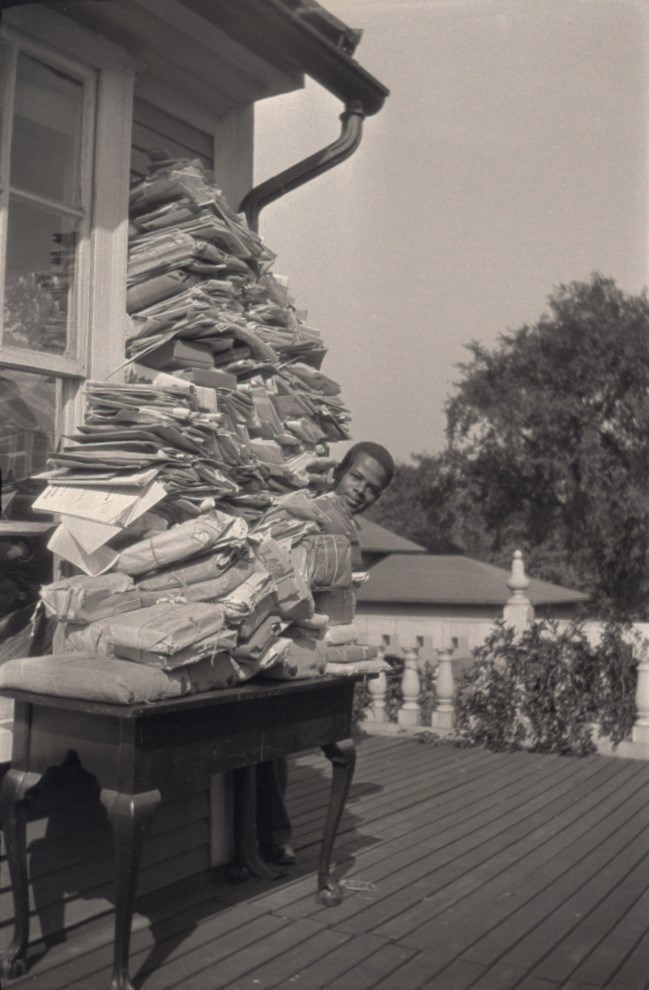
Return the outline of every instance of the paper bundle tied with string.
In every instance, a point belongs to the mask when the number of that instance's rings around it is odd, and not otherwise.
[[[177,603],[164,603],[140,609],[117,618],[112,622],[109,637],[115,655],[121,658],[170,669],[202,658],[210,652],[214,654],[234,645],[237,635],[225,627],[225,612],[220,606],[206,603],[181,604]]]
[[[114,569],[132,575],[136,575],[159,569],[173,562],[185,559],[208,549],[213,549],[219,545],[231,548],[245,545],[248,527],[244,520],[214,510],[130,546],[121,553]]]

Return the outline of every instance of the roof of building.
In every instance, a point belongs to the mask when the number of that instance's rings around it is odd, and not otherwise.
[[[372,567],[370,579],[358,589],[358,603],[489,605],[502,607],[512,594],[506,583],[511,574],[504,569],[461,555],[442,555],[411,553],[393,553]],[[534,606],[575,604],[588,601],[588,596],[580,592],[530,577],[526,594]]]
[[[373,521],[364,517],[360,517],[356,519],[359,527],[359,541],[362,551],[373,554],[394,554],[427,553],[425,548],[401,536]]]

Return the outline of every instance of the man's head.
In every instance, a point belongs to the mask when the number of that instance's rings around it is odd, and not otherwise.
[[[360,442],[351,447],[334,471],[334,490],[354,515],[362,513],[376,501],[392,480],[395,468],[393,459],[387,450],[380,445],[370,442]]]

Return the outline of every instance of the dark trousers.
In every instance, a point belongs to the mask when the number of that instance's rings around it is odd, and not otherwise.
[[[288,765],[285,756],[257,764],[257,827],[260,846],[268,848],[289,842],[291,835],[291,824],[285,807],[285,796],[288,779]]]

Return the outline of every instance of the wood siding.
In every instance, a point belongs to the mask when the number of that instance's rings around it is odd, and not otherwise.
[[[213,158],[213,137],[146,101],[136,96],[134,101],[131,170],[133,176],[143,176],[149,162],[147,151],[152,148],[166,148],[174,157],[191,159],[198,158],[208,168],[212,168]]]

